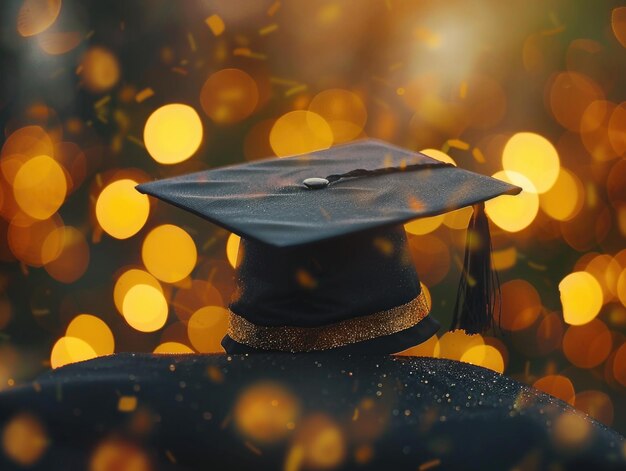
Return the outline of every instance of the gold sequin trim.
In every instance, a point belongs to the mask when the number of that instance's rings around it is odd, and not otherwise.
[[[349,319],[336,323],[314,327],[272,326],[265,326],[257,325],[230,311],[228,335],[235,341],[257,349],[291,352],[306,352],[324,350],[335,348],[396,333],[414,326],[420,322],[430,312],[424,292],[420,292],[416,298],[405,304],[369,315]]]

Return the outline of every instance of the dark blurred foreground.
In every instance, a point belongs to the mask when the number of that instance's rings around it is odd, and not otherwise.
[[[559,400],[486,369],[442,359],[313,355],[256,355],[252,356],[120,354],[66,366],[41,377],[34,383],[0,394],[0,421],[5,427],[2,469],[20,469],[14,462],[34,463],[34,469],[148,470],[209,469],[437,469],[618,469],[626,465],[626,451],[622,437]]]

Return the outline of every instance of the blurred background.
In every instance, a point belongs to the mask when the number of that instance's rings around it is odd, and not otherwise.
[[[0,390],[17,386],[48,368],[115,352],[221,352],[239,238],[202,220],[135,192],[136,183],[267,157],[306,152],[365,137],[380,138],[478,172],[516,183],[526,190],[518,197],[501,197],[487,204],[494,241],[494,262],[502,280],[503,306],[500,332],[474,336],[444,332],[405,353],[452,358],[494,369],[558,397],[626,434],[626,111],[626,8],[605,0],[474,0],[470,1],[334,0],[113,1],[29,0],[1,2],[0,20]],[[451,318],[471,209],[407,224],[412,252],[435,316],[446,326]]]

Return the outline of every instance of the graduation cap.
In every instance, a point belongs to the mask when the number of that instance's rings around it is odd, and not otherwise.
[[[139,185],[138,190],[196,214],[241,236],[236,275],[237,287],[230,306],[229,331],[222,344],[228,353],[267,351],[303,352],[340,349],[348,352],[389,353],[402,351],[427,339],[438,330],[440,324],[429,315],[429,309],[410,255],[403,224],[414,219],[437,215],[468,206],[474,206],[451,329],[461,328],[470,333],[481,332],[491,326],[499,290],[497,278],[491,267],[491,245],[488,222],[483,202],[499,195],[520,193],[521,188],[493,178],[467,171],[423,155],[373,140],[363,140],[312,153],[283,158],[273,158],[185,175]]]

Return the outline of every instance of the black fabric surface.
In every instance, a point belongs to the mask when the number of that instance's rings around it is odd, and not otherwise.
[[[342,180],[319,190],[308,189],[302,183],[304,179],[345,173],[357,169],[374,170],[386,167],[438,162],[432,158],[374,140],[364,140],[309,154],[286,158],[276,158],[200,172],[139,185],[138,190],[196,214],[245,238],[277,246],[294,246],[320,241],[377,227],[396,225],[418,218],[443,213],[489,199],[502,194],[516,194],[522,189],[502,181],[454,167],[433,168]]]
[[[239,397],[248,387],[269,380],[292,392],[301,403],[301,417],[295,421],[294,435],[308,415],[322,413],[331,418],[343,432],[347,451],[339,469],[591,469],[625,469],[623,437],[591,419],[583,418],[587,432],[585,441],[566,447],[556,437],[554,427],[563,413],[574,413],[567,404],[488,370],[449,360],[426,358],[401,358],[386,356],[288,355],[255,355],[249,356],[119,354],[61,368],[39,378],[36,383],[0,393],[0,423],[4,423],[20,411],[29,411],[44,421],[52,441],[45,455],[33,469],[52,470],[86,469],[97,442],[113,433],[133,437],[153,458],[155,469],[285,469],[286,457],[292,445],[292,435],[268,446],[241,435],[232,412]],[[149,411],[150,426],[141,433],[130,432],[138,411]],[[135,412],[118,412],[119,396],[135,396],[139,401]],[[366,433],[371,452],[368,459],[357,465],[354,456]],[[18,469],[5,457],[1,457],[0,470]],[[379,431],[371,436],[372,426]]]

